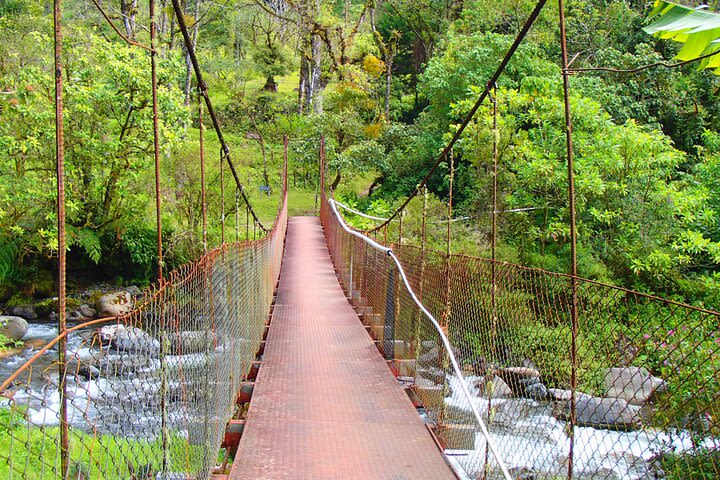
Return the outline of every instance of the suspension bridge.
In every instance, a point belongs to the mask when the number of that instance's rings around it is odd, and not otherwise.
[[[199,86],[199,119],[202,145],[202,106],[206,107],[221,145],[221,161],[230,171],[247,213],[246,240],[229,243],[224,240],[195,261],[167,274],[163,273],[158,114],[154,108],[159,280],[145,291],[131,313],[70,325],[66,323],[62,75],[56,75],[56,106],[59,255],[59,325],[57,337],[39,349],[0,385],[0,477],[12,479],[422,479],[619,479],[680,478],[689,468],[708,478],[720,477],[718,416],[720,412],[720,313],[578,277],[575,241],[571,119],[566,85],[568,185],[572,255],[569,275],[497,261],[497,147],[494,151],[491,259],[452,253],[452,148],[484,99],[493,98],[493,86],[544,5],[540,1],[468,116],[416,190],[389,218],[374,217],[336,202],[325,187],[325,139],[318,138],[320,216],[288,217],[287,137],[278,209],[272,227],[261,224],[240,182],[217,119],[177,0],[172,3]],[[446,250],[428,248],[425,185],[442,162],[450,165],[450,195],[446,219]],[[150,23],[150,46],[133,43],[151,54],[154,104],[157,108],[155,22]],[[350,228],[338,208],[377,224],[366,232]],[[55,0],[56,68],[62,64],[60,0]],[[407,213],[421,217],[417,245],[408,240]],[[205,226],[204,153],[201,147],[203,222]],[[567,80],[567,54],[563,41],[564,76]]]

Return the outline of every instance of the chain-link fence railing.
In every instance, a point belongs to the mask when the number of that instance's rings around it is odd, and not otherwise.
[[[200,260],[171,273],[160,285],[145,291],[138,308],[123,317],[89,322],[70,329],[67,335],[68,351],[64,369],[59,361],[57,339],[36,355],[31,363],[5,382],[6,388],[0,392],[0,479],[63,479],[61,464],[67,463],[67,479],[207,479],[216,464],[227,421],[232,417],[240,384],[255,359],[263,334],[281,264],[287,217],[286,195],[271,232],[260,240],[228,244],[207,253]],[[68,435],[61,435],[64,424],[68,425]]]
[[[448,456],[467,478],[503,478],[473,411],[479,411],[500,457],[514,478],[639,479],[720,478],[720,314],[588,280],[505,263],[407,246],[393,246],[415,295],[436,319],[447,334],[464,373],[469,399],[453,369],[437,329],[420,309],[404,285],[391,257],[341,228],[329,203],[324,202],[321,216],[336,269],[357,306],[362,309],[364,321],[387,359],[392,359],[399,377],[411,383]]]

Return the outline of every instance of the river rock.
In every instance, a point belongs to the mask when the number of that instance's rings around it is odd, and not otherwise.
[[[596,397],[580,392],[576,392],[576,411],[577,425],[598,428],[621,430],[632,430],[641,426],[640,408],[635,406],[620,398],[606,398]],[[554,414],[559,418],[569,421],[571,413],[571,400],[562,400],[555,405]]]
[[[37,314],[33,305],[23,305],[21,306],[17,306],[12,308],[10,312],[14,316],[22,317],[27,320],[33,320],[37,319]]]
[[[548,391],[549,399],[557,401],[569,401],[572,397],[572,390],[568,390],[555,388],[549,388]]]
[[[529,398],[538,400],[547,399],[549,395],[547,387],[539,381],[527,385],[525,388],[525,396]]]
[[[155,354],[159,352],[160,348],[160,342],[142,330],[136,327],[129,327],[121,324],[119,325],[112,325],[103,327],[99,329],[99,336],[102,343],[112,345],[118,350],[125,351],[142,352],[148,354]]]
[[[126,288],[126,292],[131,296],[133,297],[137,297],[141,295],[142,294],[142,290],[136,286],[135,285],[131,285]]]
[[[511,389],[503,379],[495,375],[491,380],[486,381],[486,377],[481,377],[475,384],[479,391],[481,396],[485,398],[508,398],[513,396],[513,393]]]
[[[541,472],[538,472],[528,467],[516,467],[508,469],[510,474],[511,474],[512,478],[519,480],[534,480],[543,476]]]
[[[119,316],[130,312],[133,308],[134,303],[131,295],[127,291],[122,291],[104,295],[99,298],[96,303],[96,310],[102,316]]]
[[[28,323],[24,318],[17,316],[0,316],[0,333],[12,340],[20,340],[27,333],[28,327]]]
[[[94,318],[97,314],[97,312],[92,307],[87,304],[82,304],[79,308],[79,310],[84,317],[89,318]]]
[[[417,374],[418,376],[429,380],[436,384],[443,384],[445,380],[445,374],[443,370],[439,368],[435,367],[430,367],[419,369]]]
[[[427,366],[435,366],[439,364],[439,359],[440,355],[438,346],[436,344],[426,352],[421,354],[417,359],[417,361],[420,365]]]
[[[632,405],[644,405],[654,397],[657,393],[661,393],[667,390],[667,385],[665,381],[652,375],[644,367],[631,367],[612,368],[608,369],[605,375],[605,384],[608,396],[620,398]]]
[[[175,332],[170,334],[170,342],[173,354],[178,354],[185,355],[195,353],[214,351],[216,339],[211,331],[184,331],[182,332]]]
[[[497,370],[496,375],[502,379],[510,388],[515,396],[522,397],[526,397],[536,399],[542,399],[547,398],[548,394],[547,388],[542,383],[540,379],[540,372],[534,368],[528,367],[509,367]]]

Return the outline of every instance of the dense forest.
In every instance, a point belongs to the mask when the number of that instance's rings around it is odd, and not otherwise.
[[[272,222],[279,191],[283,133],[290,137],[291,210],[297,213],[314,211],[318,179],[318,137],[327,137],[328,183],[349,205],[379,216],[386,215],[416,188],[481,91],[535,5],[529,0],[368,0],[185,0],[185,15],[222,125],[251,198],[264,222]],[[628,69],[698,57],[715,37],[691,48],[669,35],[654,36],[644,31],[654,5],[632,0],[570,0],[566,6],[569,51],[575,73],[570,80],[575,139],[579,269],[582,276],[715,309],[720,307],[720,108],[716,57],[671,68],[656,66],[626,73],[593,68]],[[152,119],[149,54],[125,41],[148,43],[148,5],[137,0],[65,1],[65,84],[67,176],[71,287],[90,281],[146,284],[152,279],[156,254],[153,200]],[[493,129],[493,103],[483,104],[454,148],[453,215],[459,218],[453,249],[480,256],[489,256],[493,137],[499,144],[499,259],[566,273],[570,266],[561,63],[557,5],[550,1],[498,81],[496,91],[498,129]],[[50,296],[57,249],[54,177],[52,6],[48,1],[5,0],[0,3],[0,302],[20,304],[29,296]],[[194,75],[168,0],[159,1],[160,90],[165,256],[170,268],[201,254],[198,98]],[[210,244],[220,243],[220,215],[226,215],[230,239],[245,237],[245,211],[236,212],[235,186],[226,179],[225,200],[221,201],[217,138],[209,130],[205,136],[208,164]],[[449,169],[445,163],[429,183],[431,211],[442,219],[449,194]],[[444,225],[431,227],[431,243],[442,247]]]

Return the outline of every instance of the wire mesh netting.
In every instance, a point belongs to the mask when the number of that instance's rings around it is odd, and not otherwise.
[[[720,478],[720,314],[593,281],[486,259],[443,253],[406,245],[392,245],[414,292],[448,334],[472,396],[464,396],[434,324],[421,311],[401,281],[393,260],[383,251],[344,231],[325,199],[321,215],[333,261],[347,291],[363,314],[363,321],[386,358],[393,361],[399,378],[411,384],[448,456],[466,478],[502,478],[498,463],[490,452],[469,403],[473,402],[480,412],[500,457],[514,478],[631,479]],[[573,303],[578,311],[574,322],[572,313]]]
[[[287,201],[285,196],[271,232],[260,240],[226,244],[204,255],[200,260],[171,273],[159,286],[146,290],[135,311],[121,317],[89,322],[73,327],[67,335],[68,354],[63,369],[56,339],[7,385],[0,395],[0,478],[45,479],[62,478],[62,410],[66,408],[69,431],[66,479],[208,478],[217,462],[225,427],[234,412],[237,392],[259,349],[280,269],[287,219]]]

